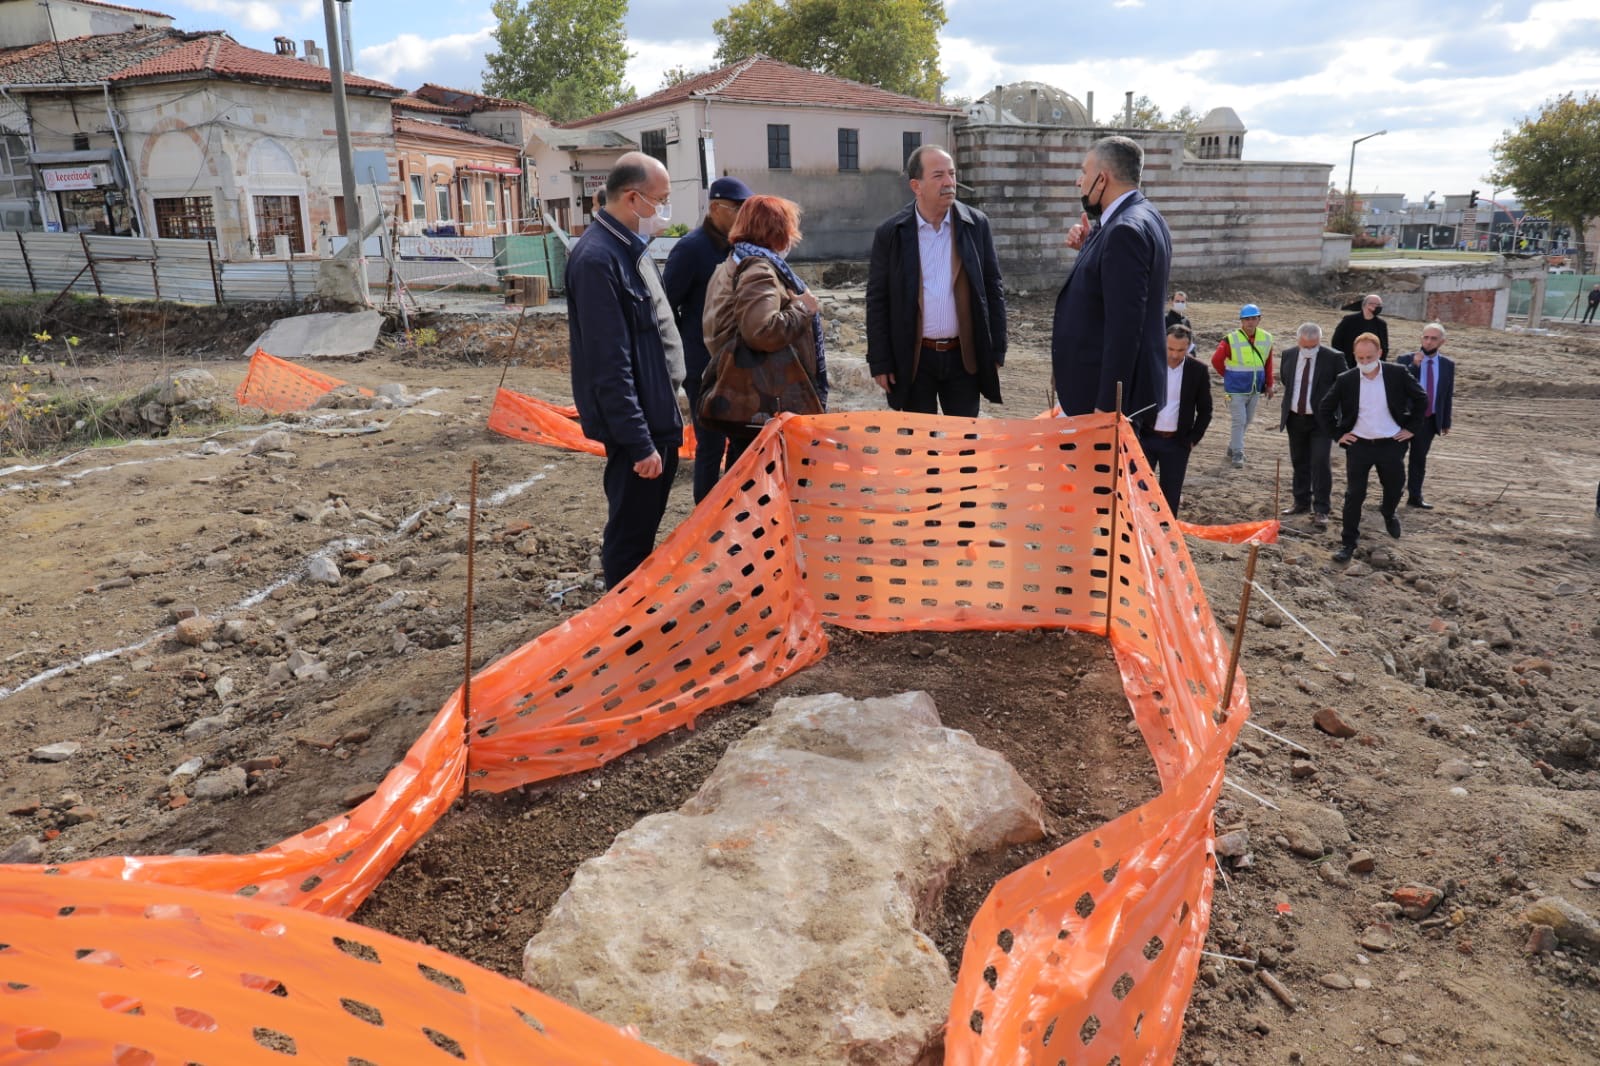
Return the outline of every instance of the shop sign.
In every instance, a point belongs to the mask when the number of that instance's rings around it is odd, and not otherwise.
[[[45,168],[41,170],[44,187],[48,191],[86,190],[113,183],[108,165],[102,164],[92,164],[87,166]]]
[[[596,173],[586,173],[582,174],[584,195],[586,199],[592,197],[594,193],[605,187],[608,176],[608,172],[600,172]]]
[[[493,239],[488,237],[400,237],[398,241],[400,254],[407,258],[491,258],[493,254]]]

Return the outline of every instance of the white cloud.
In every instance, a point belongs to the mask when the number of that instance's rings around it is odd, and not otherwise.
[[[185,6],[198,11],[211,12],[236,21],[248,29],[255,31],[268,31],[284,29],[304,16],[304,10],[308,5],[299,3],[289,4],[275,3],[270,0],[185,0]]]
[[[484,57],[493,45],[493,26],[487,26],[472,32],[424,38],[415,34],[405,33],[389,41],[357,50],[356,69],[363,75],[399,85],[416,84],[426,81],[440,82],[454,88],[471,89],[479,83],[479,74],[472,74],[470,84],[460,84],[460,74],[445,74],[441,71],[482,70]]]
[[[1532,5],[1525,19],[1519,22],[1508,22],[1503,28],[1515,50],[1548,48],[1569,39],[1574,29],[1584,23],[1600,24],[1600,8],[1591,0],[1543,0]]]
[[[625,79],[641,98],[659,91],[665,71],[680,66],[693,70],[712,68],[717,44],[711,39],[660,41],[629,39],[628,44],[631,54],[625,70]]]

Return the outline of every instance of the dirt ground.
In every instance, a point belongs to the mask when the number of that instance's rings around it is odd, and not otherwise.
[[[1600,1061],[1600,934],[1577,926],[1542,942],[1522,916],[1537,899],[1558,895],[1591,917],[1600,913],[1600,523],[1592,511],[1600,464],[1600,332],[1544,336],[1455,328],[1445,347],[1458,361],[1457,429],[1433,449],[1427,512],[1402,509],[1404,537],[1391,542],[1369,511],[1356,564],[1331,564],[1338,537],[1295,517],[1261,557],[1256,594],[1243,653],[1256,723],[1286,739],[1244,731],[1216,817],[1228,852],[1179,1062],[1254,1065],[1289,1063],[1585,1064]],[[11,562],[0,570],[0,854],[51,862],[122,853],[253,851],[356,802],[392,767],[461,677],[469,462],[481,466],[473,649],[481,666],[594,602],[603,507],[598,460],[495,437],[483,428],[513,327],[509,317],[436,317],[437,343],[396,345],[316,368],[365,386],[401,382],[419,402],[401,409],[316,411],[266,423],[223,402],[154,438],[0,456],[0,532]],[[1054,845],[1148,799],[1157,785],[1104,644],[1061,633],[865,635],[830,629],[831,653],[817,666],[583,778],[469,802],[415,847],[355,918],[518,976],[521,949],[578,865],[640,816],[681,804],[727,748],[783,694],[930,690],[945,721],[1005,754],[1046,801]],[[0,314],[0,389],[127,395],[167,372],[202,367],[227,398],[244,374],[244,347],[270,317],[72,303],[47,322],[48,343]],[[1182,518],[1210,524],[1266,517],[1287,499],[1287,448],[1267,417],[1249,429],[1245,470],[1226,463],[1227,413],[1222,409],[1192,462]],[[1250,299],[1284,344],[1307,318],[1331,330],[1352,290],[1318,297],[1245,284],[1188,290],[1207,352]],[[1046,406],[1050,302],[1016,300],[1002,414],[1029,417]],[[555,401],[569,398],[562,319],[526,325],[505,384]],[[1038,855],[1038,847],[976,861],[952,885],[935,939],[954,964],[966,920],[996,876]],[[875,404],[859,373],[861,290],[834,289],[828,302],[842,407]],[[1189,544],[1218,617],[1237,613],[1246,552],[1193,540]],[[304,580],[308,559],[330,551],[347,576],[337,587]],[[193,611],[228,624],[181,644],[172,623]],[[247,768],[244,793],[207,798],[227,767]],[[1332,708],[1355,732],[1340,740],[1313,724]],[[1422,323],[1392,321],[1397,349],[1414,347]],[[82,744],[60,763],[31,758],[43,744]],[[688,470],[681,471],[668,522],[688,513]]]

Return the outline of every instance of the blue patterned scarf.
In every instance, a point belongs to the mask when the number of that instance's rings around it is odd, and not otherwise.
[[[733,246],[732,254],[736,264],[749,256],[759,256],[771,262],[792,292],[798,293],[806,291],[806,285],[792,270],[787,262],[773,251],[746,241],[740,241]],[[821,316],[819,312],[812,315],[812,328],[817,370],[817,392],[825,406],[827,399],[827,382],[824,353],[824,339]]]

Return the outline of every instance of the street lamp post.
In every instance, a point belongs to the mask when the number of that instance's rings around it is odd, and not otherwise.
[[[1347,177],[1346,210],[1347,217],[1353,218],[1353,169],[1356,146],[1368,139],[1386,134],[1388,130],[1381,130],[1356,139],[1352,141],[1349,169]]]

